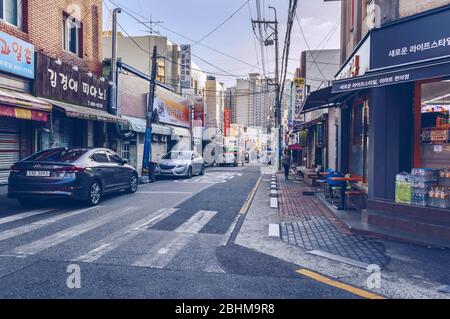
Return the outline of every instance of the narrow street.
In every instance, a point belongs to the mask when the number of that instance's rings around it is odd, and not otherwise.
[[[241,168],[209,168],[204,176],[195,176],[191,180],[179,179],[165,179],[153,184],[142,185],[135,195],[118,194],[107,197],[98,207],[88,208],[72,203],[61,202],[26,211],[13,200],[2,199],[3,210],[0,219],[0,298],[7,298],[118,298],[354,298],[352,294],[303,277],[296,273],[296,266],[232,243],[230,239],[241,209],[260,176],[258,166],[248,166]],[[81,273],[81,289],[68,289],[66,282],[68,275],[66,267],[71,264],[79,264]]]

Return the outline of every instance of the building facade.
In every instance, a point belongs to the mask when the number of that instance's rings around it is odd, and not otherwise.
[[[102,1],[44,1],[14,0],[3,2],[0,11],[1,58],[0,77],[0,97],[3,101],[0,112],[0,151],[2,158],[0,165],[0,184],[6,183],[9,169],[12,163],[34,152],[59,145],[79,146],[102,145],[104,141],[97,140],[94,131],[106,129],[103,125],[106,121],[119,121],[107,113],[108,86],[101,78],[103,53],[100,41],[102,9]],[[81,101],[76,105],[72,105],[73,101]],[[80,127],[84,130],[74,130]]]
[[[448,59],[450,42],[447,32],[450,13],[449,1],[373,1],[367,2],[343,1],[342,65],[332,86],[332,93],[341,105],[337,116],[339,154],[338,169],[362,180],[355,186],[366,192],[368,200],[361,217],[364,222],[377,227],[384,233],[402,232],[403,237],[418,241],[450,243],[449,225],[440,218],[449,211],[449,192],[446,173],[450,164],[448,132],[450,107],[447,99],[450,89],[448,82],[450,72]]]

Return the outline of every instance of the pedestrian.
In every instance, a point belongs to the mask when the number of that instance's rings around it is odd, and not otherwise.
[[[291,164],[291,158],[290,154],[288,150],[287,149],[284,153],[282,160],[282,164],[284,168],[285,175],[285,179],[288,180],[289,178],[289,172]]]

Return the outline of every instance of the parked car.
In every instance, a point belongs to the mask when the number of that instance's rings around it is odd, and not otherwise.
[[[222,163],[223,166],[237,166],[237,161],[236,157],[232,154],[224,154],[224,159]]]
[[[178,176],[182,177],[189,178],[196,174],[200,175],[204,175],[205,169],[205,162],[201,155],[200,155],[195,151],[171,151],[163,156],[161,160],[159,161],[158,166],[156,173],[161,176],[165,175]]]
[[[11,168],[8,185],[8,198],[16,198],[23,206],[33,206],[39,198],[69,198],[83,201],[92,206],[97,205],[105,194],[122,190],[132,193],[137,191],[139,181],[136,169],[129,164],[112,150],[101,148],[69,148],[65,147],[45,150],[32,155],[14,164]]]

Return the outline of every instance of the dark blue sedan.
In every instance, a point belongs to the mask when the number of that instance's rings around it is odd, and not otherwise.
[[[92,206],[97,205],[105,194],[122,190],[132,193],[137,191],[139,180],[137,171],[116,153],[108,149],[100,148],[68,148],[64,147],[42,151],[14,164],[11,169],[8,186],[8,198],[16,198],[23,206],[33,206],[37,200],[45,198],[70,198],[83,201]]]

